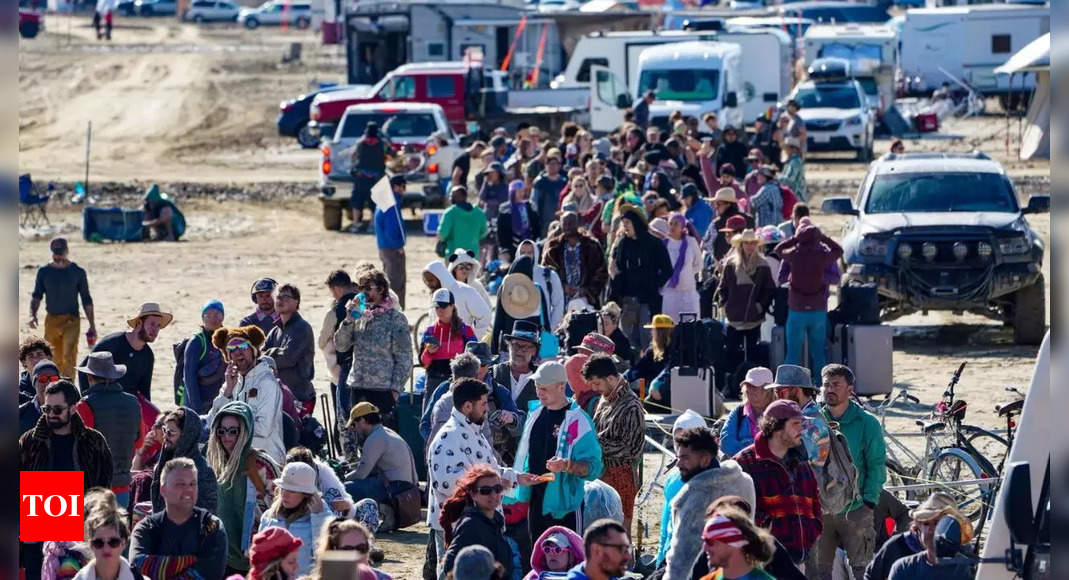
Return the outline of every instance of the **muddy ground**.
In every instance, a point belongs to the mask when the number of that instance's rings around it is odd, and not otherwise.
[[[81,239],[80,207],[56,202],[49,210],[55,227],[19,231],[19,335],[28,334],[27,315],[35,268],[48,260],[47,239],[58,231],[72,238],[71,258],[88,270],[101,335],[120,330],[142,301],[158,301],[175,314],[175,321],[156,341],[153,399],[169,407],[174,362],[170,346],[196,329],[201,305],[216,297],[227,307],[226,323],[235,323],[252,308],[247,291],[252,280],[265,275],[297,284],[303,291],[302,311],[316,328],[331,299],[322,281],[332,268],[352,269],[361,260],[378,261],[373,238],[324,231],[319,203],[312,197],[317,153],[300,150],[292,139],[278,138],[274,123],[280,101],[303,92],[316,81],[343,81],[344,54],[339,47],[319,47],[311,33],[273,30],[246,31],[232,26],[195,27],[162,20],[118,18],[112,46],[92,41],[88,18],[48,17],[46,33],[20,45],[20,169],[40,179],[57,180],[65,198],[71,182],[84,178],[86,121],[93,121],[91,180],[99,204],[136,206],[132,192],[155,180],[177,194],[190,224],[188,240],[175,244],[89,244]],[[927,416],[960,361],[970,362],[957,393],[970,402],[968,421],[991,429],[1000,427],[992,408],[1008,385],[1028,387],[1036,348],[1013,345],[1011,329],[978,316],[935,313],[895,321],[894,381],[921,399],[922,405],[899,405],[887,418],[892,432],[916,432],[913,420]],[[907,143],[911,149],[984,150],[1002,160],[1024,194],[1049,191],[1049,163],[1014,161],[1005,151],[1006,124],[999,116],[947,123],[946,131],[966,134],[964,141]],[[421,526],[379,538],[388,558],[383,568],[398,578],[418,578],[427,528]],[[807,171],[818,196],[852,193],[865,168],[848,160],[811,159]],[[407,253],[409,319],[418,317],[427,298],[418,284],[420,269],[433,258],[433,240],[422,235],[412,221]],[[641,542],[655,544],[662,501],[657,491],[638,509]],[[283,65],[280,57],[290,42],[303,42],[304,59]],[[1042,214],[1028,220],[1049,241],[1050,217]],[[326,393],[324,362],[317,356],[316,389]],[[842,219],[817,215],[817,223],[837,233]],[[658,455],[647,459],[648,477],[658,467]],[[1049,293],[1049,261],[1044,266]]]

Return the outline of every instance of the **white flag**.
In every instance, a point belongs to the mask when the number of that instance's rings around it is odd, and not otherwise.
[[[384,211],[388,210],[395,205],[395,199],[388,176],[384,175],[377,183],[372,186],[371,191],[371,199],[376,205],[377,209]]]

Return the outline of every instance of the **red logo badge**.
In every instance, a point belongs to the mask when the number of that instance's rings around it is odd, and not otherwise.
[[[20,476],[20,541],[84,541],[84,473],[80,471],[21,471]]]

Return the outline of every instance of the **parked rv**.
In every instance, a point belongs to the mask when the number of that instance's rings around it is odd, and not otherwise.
[[[780,29],[693,32],[689,31],[643,31],[597,32],[581,37],[572,51],[567,67],[550,85],[556,88],[582,87],[590,82],[590,72],[595,65],[604,66],[622,81],[632,96],[637,91],[639,58],[642,51],[653,46],[671,43],[694,41],[730,43],[739,45],[742,53],[739,102],[743,108],[744,122],[751,122],[785,97],[792,88],[792,39]]]
[[[654,91],[656,98],[650,106],[650,123],[669,131],[668,118],[675,111],[681,111],[684,115],[700,118],[707,112],[716,113],[722,124],[738,127],[743,125],[743,112],[738,100],[741,92],[741,48],[735,43],[691,41],[653,46],[642,51],[639,58],[637,87],[632,96],[636,99],[648,91]]]
[[[849,65],[849,76],[859,81],[865,91],[867,99],[882,115],[884,109],[893,105],[895,96],[895,74],[899,60],[898,35],[895,29],[886,25],[862,24],[830,25],[819,24],[809,28],[805,35],[805,65],[810,66],[818,59],[832,57],[846,60]]]
[[[946,82],[954,85],[954,79],[959,79],[984,95],[1006,95],[1011,92],[1008,76],[994,74],[993,70],[1026,45],[1051,30],[1049,6],[1027,6],[1011,4],[993,4],[959,7],[911,9],[906,12],[901,32],[901,68],[908,92],[926,95]],[[1030,75],[1016,80],[1011,90],[1029,93],[1034,89],[1034,78]]]

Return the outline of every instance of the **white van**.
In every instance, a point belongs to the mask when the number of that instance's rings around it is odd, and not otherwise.
[[[736,43],[691,41],[660,45],[647,48],[640,54],[633,98],[637,100],[648,91],[654,91],[656,95],[654,103],[650,105],[650,124],[669,130],[668,117],[676,110],[699,119],[707,112],[717,113],[721,126],[741,127],[743,120],[743,110],[739,103],[741,88],[741,69],[742,51]]]

